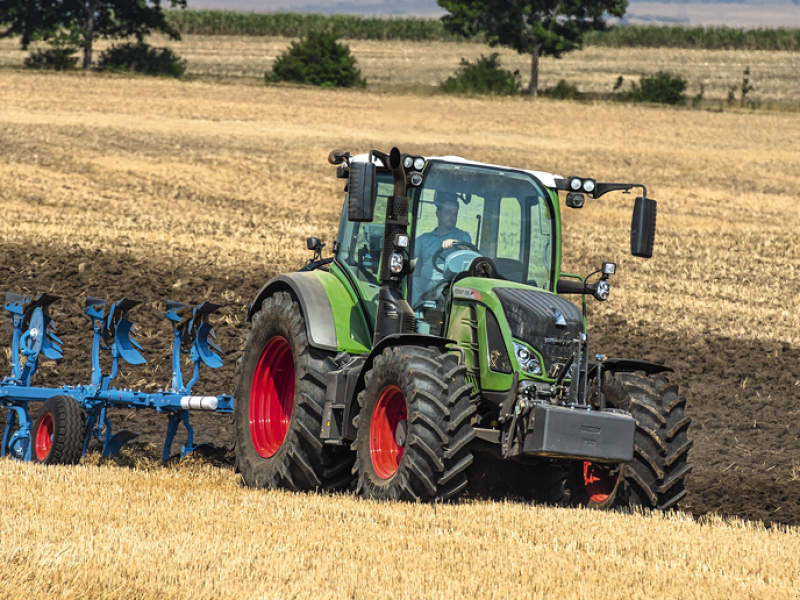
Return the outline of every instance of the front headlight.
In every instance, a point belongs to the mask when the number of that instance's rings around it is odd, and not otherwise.
[[[542,375],[542,368],[539,358],[536,354],[520,343],[514,342],[514,351],[521,368],[526,373],[537,376]]]

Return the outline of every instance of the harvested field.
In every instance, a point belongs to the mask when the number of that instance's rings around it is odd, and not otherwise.
[[[670,48],[610,48],[591,46],[581,51],[570,53],[561,59],[543,58],[540,67],[540,89],[554,86],[561,78],[578,87],[579,91],[597,94],[610,94],[619,75],[625,78],[624,90],[643,75],[649,76],[663,69],[681,76],[688,81],[687,95],[696,96],[703,85],[705,104],[716,107],[727,99],[729,90],[734,86],[738,100],[744,69],[750,67],[750,82],[754,88],[748,95],[749,101],[800,109],[800,53],[739,50],[693,50]],[[523,86],[527,86],[530,74],[530,59],[510,50],[469,43],[344,40],[350,47],[371,89],[384,92],[430,92],[459,69],[461,59],[474,61],[482,55],[499,52],[502,68],[520,71]],[[191,77],[243,80],[259,84],[274,61],[294,39],[267,37],[185,35],[183,41],[175,42],[154,35],[151,44],[168,46],[188,62],[187,75]],[[0,39],[0,66],[21,66],[28,53],[20,50],[17,40]],[[99,52],[110,43],[101,41],[95,46]],[[722,108],[728,111],[729,105],[725,101]]]
[[[256,491],[240,487],[231,471],[186,463],[177,469],[141,465],[131,469],[102,466],[45,469],[5,460],[0,461],[0,485],[5,506],[0,524],[0,597],[50,598],[185,599],[205,600],[367,598],[417,599],[422,598],[621,598],[639,600],[658,598],[793,600],[800,589],[800,530],[763,527],[715,518],[701,525],[685,515],[623,515],[505,503],[477,502],[446,506],[361,501],[355,498]],[[97,500],[86,502],[87,493]]]
[[[659,203],[659,233],[653,260],[632,259],[627,250],[632,198],[616,194],[565,214],[565,271],[588,273],[606,259],[619,263],[609,303],[589,305],[593,348],[606,354],[662,361],[673,367],[693,419],[694,465],[682,509],[693,515],[716,514],[777,524],[800,525],[800,278],[798,274],[800,123],[793,113],[718,113],[606,104],[452,98],[79,75],[42,75],[2,70],[0,78],[0,196],[6,215],[0,226],[0,281],[11,291],[49,291],[65,298],[52,308],[68,352],[59,363],[44,363],[40,384],[82,383],[89,379],[89,329],[81,311],[84,295],[144,300],[133,313],[149,365],[123,369],[119,384],[151,389],[164,386],[169,375],[170,328],[157,310],[166,299],[220,302],[228,306],[215,323],[221,345],[230,351],[224,368],[206,378],[202,391],[229,392],[246,325],[244,309],[266,278],[300,266],[306,257],[305,236],[318,235],[331,246],[341,208],[341,185],[324,159],[333,146],[359,151],[396,145],[409,152],[432,155],[457,154],[483,161],[614,180],[642,180]],[[0,460],[4,499],[14,498],[0,520],[7,576],[70,598],[72,589],[96,589],[67,570],[87,559],[70,538],[72,522],[50,504],[52,498],[90,493],[111,498],[142,497],[144,508],[123,509],[122,500],[108,503],[112,530],[121,515],[159,515],[155,497],[169,502],[168,491],[177,479],[229,507],[258,506],[266,532],[291,515],[324,514],[332,522],[355,511],[369,521],[396,511],[422,520],[438,514],[434,509],[378,506],[357,501],[239,491],[229,470],[195,473],[156,469],[146,476],[126,469],[37,469]],[[674,522],[530,508],[525,504],[476,504],[475,528],[501,532],[491,548],[510,542],[511,569],[520,582],[536,571],[516,562],[540,530],[579,528],[594,540],[611,537],[623,545],[646,525],[681,540],[661,547],[583,546],[588,538],[557,538],[560,551],[585,553],[615,572],[610,559],[630,566],[615,582],[656,572],[644,555],[666,568],[665,580],[685,588],[652,588],[637,596],[703,597],[712,580],[720,585],[709,597],[789,597],[797,591],[794,539],[735,525],[706,529],[679,515]],[[448,586],[430,583],[442,566],[431,557],[432,570],[415,583],[435,596],[519,596],[524,588],[470,588],[466,570]],[[206,551],[258,564],[271,550],[245,555],[168,533],[151,544],[195,556]],[[372,562],[369,571],[349,573],[332,595],[370,594],[371,576],[393,589],[384,563]],[[159,442],[167,422],[159,414],[115,414],[116,426],[142,431],[146,442]],[[223,416],[196,419],[198,440],[230,445],[230,425]],[[167,568],[135,588],[145,598],[154,587],[179,598],[180,583]],[[734,548],[746,548],[759,567],[728,573],[720,560]],[[314,552],[302,550],[279,591],[308,594],[293,577],[298,564],[315,573]],[[540,516],[552,525],[534,524],[512,543],[492,521],[494,513],[510,529]],[[208,527],[235,531],[204,504],[186,512],[203,515]],[[472,490],[472,496],[515,494],[515,481],[506,487]],[[131,555],[150,556],[134,535],[124,546]],[[340,554],[344,563],[371,552],[367,545]],[[51,532],[38,553],[23,542]],[[739,530],[753,537],[724,547],[711,540],[734,540]],[[0,328],[0,344],[10,346],[10,320]],[[37,515],[18,530],[12,514]],[[580,587],[560,587],[560,595],[581,597]],[[396,543],[424,543],[410,530]],[[622,529],[592,538],[603,524]],[[474,506],[446,508],[452,519]],[[8,353],[1,353],[0,373],[9,371]],[[294,552],[282,538],[271,549]],[[185,558],[181,578],[196,573]],[[501,561],[477,551],[474,561]],[[325,542],[304,539],[315,548],[330,550]],[[213,587],[207,597],[223,597],[227,592]],[[166,509],[156,522],[173,523]],[[223,567],[203,563],[210,574]],[[234,574],[250,568],[238,562]]]

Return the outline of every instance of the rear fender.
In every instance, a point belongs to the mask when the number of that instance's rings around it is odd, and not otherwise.
[[[308,339],[310,345],[316,348],[332,351],[338,351],[338,343],[333,311],[328,295],[318,277],[312,272],[299,272],[277,276],[270,280],[260,289],[248,311],[247,319],[251,322],[254,314],[260,310],[264,300],[275,293],[282,291],[289,291],[299,304],[306,322]]]

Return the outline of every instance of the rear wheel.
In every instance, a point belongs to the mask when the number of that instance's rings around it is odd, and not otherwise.
[[[81,405],[75,400],[68,396],[54,396],[44,402],[33,425],[32,434],[33,447],[31,452],[32,460],[41,464],[56,465],[76,464],[80,459],[82,453],[85,416]]]
[[[687,457],[693,443],[688,437],[690,418],[685,416],[685,400],[679,396],[677,386],[671,385],[663,375],[648,376],[643,373],[617,373],[606,377],[605,388],[609,405],[629,412],[636,420],[635,444],[633,461],[620,466],[591,463],[579,463],[573,471],[571,479],[571,496],[577,503],[600,508],[637,506],[662,510],[673,509],[686,494],[685,477],[692,469]]]
[[[465,367],[459,364],[456,357],[438,348],[405,346],[386,349],[375,360],[365,379],[365,388],[358,396],[361,413],[354,419],[359,431],[354,446],[357,456],[354,472],[358,474],[357,491],[371,498],[432,501],[451,499],[463,492],[467,486],[466,470],[473,460],[467,444],[475,437],[469,418],[476,411],[469,398],[470,387],[465,380]]]
[[[250,332],[245,336],[244,353],[237,366],[234,412],[234,423],[237,467],[246,485],[253,487],[280,487],[298,491],[319,489],[336,490],[348,487],[352,480],[351,469],[354,457],[349,449],[326,446],[319,437],[326,387],[326,374],[336,368],[331,353],[318,350],[308,344],[306,326],[298,304],[285,292],[279,292],[263,301],[261,310],[254,315]]]

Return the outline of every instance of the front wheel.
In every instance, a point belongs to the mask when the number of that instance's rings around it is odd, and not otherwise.
[[[636,420],[634,459],[625,465],[605,465],[600,463],[580,462],[574,466],[570,482],[572,503],[598,508],[633,507],[666,510],[674,508],[686,494],[685,478],[692,468],[687,458],[693,442],[688,437],[690,418],[685,416],[685,400],[679,396],[677,386],[671,385],[663,375],[648,376],[643,373],[619,373],[608,375],[604,385],[609,405],[629,412]]]
[[[359,434],[354,445],[357,457],[353,472],[358,474],[357,492],[371,498],[431,501],[451,499],[463,492],[467,484],[466,469],[472,462],[472,455],[468,447],[475,434],[469,419],[475,411],[469,399],[470,386],[465,381],[465,366],[459,365],[456,356],[434,347],[401,346],[384,350],[375,360],[365,379],[365,388],[359,395],[360,414],[355,418]]]

